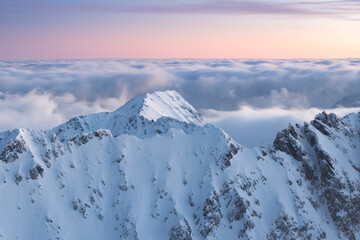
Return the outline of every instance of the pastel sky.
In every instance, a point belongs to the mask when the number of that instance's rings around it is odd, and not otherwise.
[[[174,0],[170,1],[150,0],[64,0],[60,1],[38,0],[0,0],[0,59],[87,58],[343,58],[360,56],[360,2],[353,0],[332,1],[282,0],[257,0],[253,1],[231,0]]]

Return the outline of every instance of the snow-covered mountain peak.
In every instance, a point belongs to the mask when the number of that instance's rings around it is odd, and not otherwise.
[[[70,139],[77,135],[81,135],[89,133],[93,133],[99,130],[104,129],[109,130],[114,137],[124,134],[133,135],[142,138],[147,138],[157,134],[166,132],[171,128],[180,128],[186,131],[203,126],[201,114],[194,108],[179,94],[175,91],[166,91],[162,92],[155,92],[150,94],[146,94],[132,99],[124,105],[113,112],[106,112],[74,117],[67,122],[49,131],[62,139]]]
[[[198,125],[202,125],[202,118],[201,114],[184,99],[180,94],[173,90],[169,90],[167,91],[158,91],[135,98],[129,101],[123,106],[116,110],[117,113],[121,113],[128,116],[134,115],[138,114],[149,120],[155,121],[161,117],[168,117],[173,118],[182,122],[193,123]]]
[[[0,215],[0,239],[188,239],[360,239],[360,113],[348,115],[342,118],[330,113],[320,113],[309,123],[291,125],[278,133],[272,145],[256,148],[243,148],[220,129],[211,124],[199,125],[198,112],[175,91],[167,91],[149,94],[133,99],[114,112],[107,112],[76,117],[54,129],[46,131],[17,129],[0,133],[0,211],[6,214]]]

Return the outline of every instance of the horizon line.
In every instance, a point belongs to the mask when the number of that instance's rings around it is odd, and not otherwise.
[[[63,58],[0,58],[0,61],[30,61],[53,60],[219,60],[223,59],[236,60],[246,60],[250,59],[259,60],[259,59],[264,60],[297,60],[302,59],[307,60],[339,60],[356,59],[360,59],[360,55],[359,57],[318,57],[320,58],[314,57],[296,57],[292,58],[262,57],[91,57]]]

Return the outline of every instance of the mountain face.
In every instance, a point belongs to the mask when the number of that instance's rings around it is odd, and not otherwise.
[[[0,239],[212,239],[360,239],[360,113],[339,118],[333,114],[319,113],[312,122],[301,125],[292,125],[278,133],[272,145],[258,148],[244,148],[220,129],[210,124],[204,124],[201,115],[174,90],[149,94],[131,100],[122,107],[113,112],[76,117],[53,129],[46,131],[19,129],[0,133],[0,212]]]
[[[345,97],[341,99],[337,102],[335,103],[333,107],[335,108],[338,107],[351,107],[355,108],[360,107],[360,93],[352,95],[350,95]]]

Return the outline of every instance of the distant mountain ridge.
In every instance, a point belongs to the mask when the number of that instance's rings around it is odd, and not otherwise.
[[[350,95],[349,96],[345,96],[345,97],[341,99],[333,105],[334,109],[336,107],[351,107],[355,108],[360,107],[360,93],[356,94]]]
[[[360,113],[354,113],[341,118],[324,112],[317,115],[314,120],[303,125],[292,125],[278,133],[272,145],[265,147],[245,148],[216,126],[204,123],[201,114],[175,91],[166,91],[147,94],[131,100],[115,111],[76,117],[59,126],[47,131],[37,131],[26,129],[17,129],[0,133],[0,212],[0,239],[359,239],[360,233]]]

